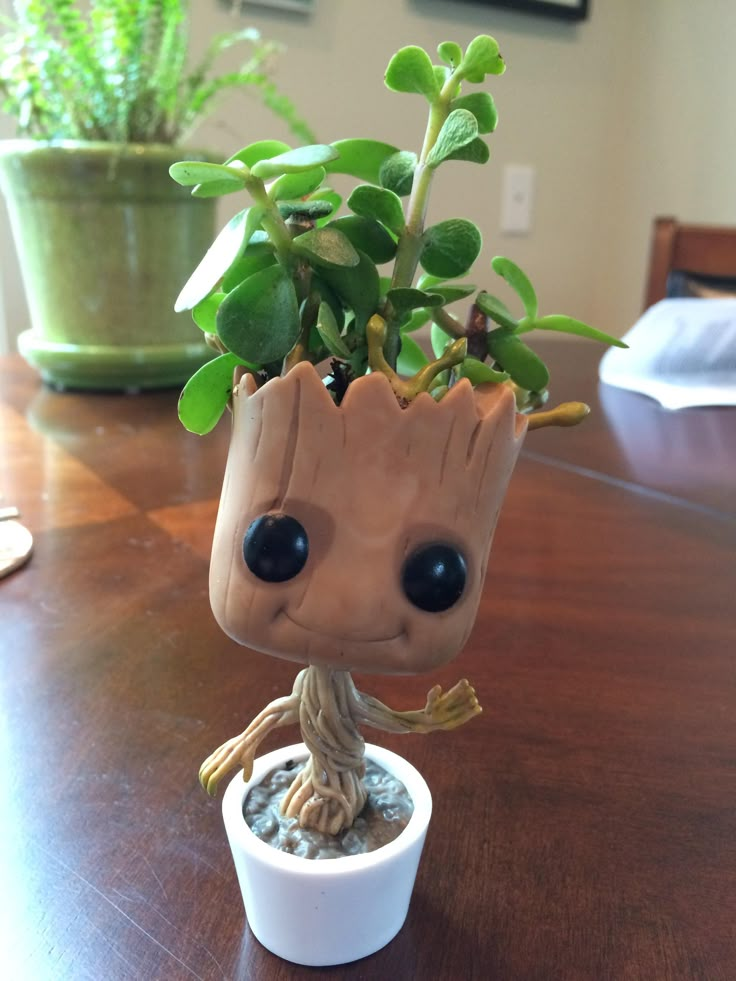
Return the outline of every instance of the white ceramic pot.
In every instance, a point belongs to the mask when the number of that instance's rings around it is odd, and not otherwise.
[[[366,756],[387,770],[404,784],[414,803],[414,811],[406,828],[396,839],[371,853],[324,860],[312,860],[279,851],[255,836],[243,818],[243,803],[250,789],[288,760],[306,760],[307,750],[302,743],[272,752],[256,760],[251,781],[243,782],[241,770],[230,783],[223,798],[223,817],[241,888],[248,923],[257,939],[270,951],[286,960],[306,966],[325,966],[350,962],[378,951],[397,935],[405,920],[432,808],[430,790],[420,773],[403,758],[383,748],[366,743]]]

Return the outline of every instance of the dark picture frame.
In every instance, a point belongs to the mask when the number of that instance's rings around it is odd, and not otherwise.
[[[311,12],[313,5],[313,0],[236,0],[235,6],[239,8],[239,12],[244,14],[252,7],[262,7],[302,14],[307,14]],[[219,0],[223,6],[233,7],[233,0]]]
[[[481,0],[481,2],[494,6],[572,21],[582,20],[587,18],[589,11],[589,0]]]

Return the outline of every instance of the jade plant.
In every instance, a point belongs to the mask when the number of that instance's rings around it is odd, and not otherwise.
[[[221,164],[183,161],[170,168],[174,179],[200,197],[245,192],[251,203],[231,218],[181,292],[175,309],[188,310],[219,354],[192,378],[181,396],[180,417],[187,428],[203,434],[214,426],[229,400],[234,366],[240,366],[263,381],[282,374],[300,361],[333,361],[327,384],[338,402],[352,379],[375,369],[387,374],[398,397],[408,401],[424,390],[439,399],[457,379],[513,385],[521,412],[539,407],[546,399],[549,375],[545,364],[524,342],[530,330],[565,332],[621,346],[621,342],[573,318],[557,314],[540,315],[535,289],[523,271],[508,258],[494,257],[491,268],[518,294],[520,317],[494,295],[463,280],[479,255],[482,239],[478,225],[464,217],[427,224],[427,206],[434,174],[440,166],[483,165],[490,159],[486,137],[496,130],[497,113],[493,97],[486,91],[466,90],[506,71],[496,40],[480,35],[464,51],[451,41],[439,45],[439,65],[419,46],[404,47],[392,57],[384,78],[389,90],[420,96],[429,106],[424,142],[418,153],[371,139],[350,139],[293,149],[274,139],[251,143]],[[339,214],[341,198],[328,184],[333,174],[346,174],[359,181],[347,198],[347,214]],[[573,403],[532,423],[574,423],[586,410]],[[430,320],[433,361],[411,335]],[[464,322],[453,312],[455,303],[475,295]]]
[[[366,138],[292,148],[273,140],[253,142],[221,164],[182,161],[171,168],[172,176],[199,197],[245,192],[251,201],[228,222],[184,287],[175,306],[190,311],[217,354],[189,380],[179,402],[180,419],[192,432],[207,433],[230,403],[233,410],[233,434],[212,552],[209,593],[216,618],[229,635],[248,647],[305,664],[289,696],[275,700],[239,735],[228,741],[204,762],[199,778],[212,794],[225,773],[239,765],[249,777],[258,745],[272,728],[299,722],[311,757],[287,793],[284,810],[302,825],[335,834],[349,827],[365,801],[362,725],[398,732],[454,729],[481,711],[473,689],[464,679],[446,692],[433,687],[422,710],[398,712],[354,687],[351,670],[401,675],[433,670],[458,654],[470,632],[483,585],[487,554],[508,479],[528,425],[576,424],[588,411],[580,402],[532,413],[547,400],[548,368],[525,342],[531,330],[561,331],[609,343],[621,343],[569,316],[540,313],[532,283],[513,261],[497,256],[491,268],[517,294],[519,311],[512,311],[494,294],[463,281],[481,251],[481,230],[466,217],[427,223],[428,198],[438,167],[486,164],[497,115],[491,94],[471,88],[506,70],[495,39],[480,35],[463,50],[452,42],[439,45],[439,65],[420,47],[404,47],[390,59],[384,82],[393,91],[418,96],[429,105],[425,139],[418,153]],[[341,214],[341,199],[329,183],[336,173],[357,179]],[[411,335],[429,321],[433,353],[428,355]],[[471,300],[465,321],[454,313],[456,302]]]

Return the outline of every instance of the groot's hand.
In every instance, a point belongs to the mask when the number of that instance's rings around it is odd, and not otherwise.
[[[407,732],[428,733],[439,729],[450,730],[463,724],[482,711],[473,688],[466,679],[462,679],[444,694],[440,686],[436,686],[428,693],[425,707],[421,710],[401,711],[393,709],[374,698],[356,690],[356,719],[360,722],[388,732]]]
[[[200,767],[199,776],[200,783],[210,796],[215,796],[221,779],[235,767],[242,766],[244,771],[244,780],[248,780],[252,774],[255,754],[257,745],[249,734],[244,733],[227,741],[208,757]]]
[[[249,780],[252,774],[255,754],[261,742],[272,729],[289,724],[298,723],[301,692],[307,669],[303,669],[296,678],[291,695],[276,699],[267,705],[241,734],[232,738],[223,744],[205,760],[200,769],[199,776],[200,783],[211,796],[215,796],[219,781],[231,770],[238,766],[243,766],[245,781]]]
[[[426,719],[427,732],[434,729],[451,730],[463,724],[482,712],[475,691],[466,678],[462,679],[453,686],[448,692],[444,693],[439,685],[432,688],[427,695],[427,701],[423,713]]]

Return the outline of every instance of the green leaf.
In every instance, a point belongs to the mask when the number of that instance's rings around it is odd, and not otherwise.
[[[508,329],[514,330],[518,327],[518,322],[513,316],[503,302],[498,298],[482,290],[476,298],[475,302],[480,309],[495,322]]]
[[[411,287],[399,287],[387,290],[386,298],[391,304],[396,312],[400,314],[418,308],[438,306],[442,304],[442,297],[437,293],[430,293]]]
[[[243,252],[263,213],[263,208],[253,207],[240,212],[231,219],[218,235],[180,293],[175,305],[176,312],[193,308],[212,291],[232,264]]]
[[[482,134],[493,132],[497,126],[498,116],[494,101],[490,94],[483,92],[475,92],[455,98],[450,105],[453,110],[461,108],[469,111],[475,116],[478,126],[478,132]]]
[[[437,51],[440,58],[453,69],[457,67],[462,62],[463,54],[461,47],[457,44],[453,42],[443,42],[438,45]]]
[[[487,340],[489,353],[493,358],[512,379],[519,386],[530,391],[540,392],[546,388],[549,380],[549,373],[545,364],[521,339],[512,332],[504,328],[498,328],[488,334]]]
[[[425,290],[432,290],[435,286],[445,283],[445,278],[440,276],[434,276],[425,272],[420,275],[417,281],[417,288]]]
[[[269,198],[274,201],[298,199],[310,194],[319,187],[324,179],[326,172],[323,167],[316,167],[309,170],[294,174],[285,174],[275,180],[268,190]]]
[[[402,334],[401,339],[401,347],[397,362],[397,369],[399,373],[410,376],[415,374],[429,363],[429,359],[417,342],[411,338]]]
[[[424,326],[430,320],[431,312],[429,308],[419,308],[412,311],[410,317],[399,327],[402,334],[414,332]]]
[[[415,46],[402,47],[391,59],[385,73],[385,84],[390,89],[397,92],[422,94],[431,101],[439,94],[439,88],[430,57],[423,48]]]
[[[199,199],[203,199],[219,197],[238,192],[243,190],[243,184],[234,183],[226,180],[213,180],[206,183],[200,183],[193,187],[191,192],[192,196]]]
[[[266,210],[264,206],[260,205],[253,205],[248,209],[245,224],[244,238],[246,249],[251,242],[255,242],[261,235],[269,250],[272,246],[265,232],[260,228],[262,219]]]
[[[494,271],[505,280],[510,287],[517,293],[521,300],[527,316],[534,319],[537,315],[538,309],[538,301],[534,288],[525,273],[512,261],[500,256],[492,258],[491,265]]]
[[[436,358],[440,358],[444,353],[447,345],[451,343],[453,339],[437,324],[433,322],[430,329],[430,341],[433,352]]]
[[[268,234],[262,229],[256,229],[250,236],[247,247],[249,252],[273,252],[274,248],[273,244],[269,238]],[[257,210],[260,211],[260,206],[256,206]]]
[[[628,348],[627,344],[619,339],[598,330],[585,323],[564,315],[548,315],[541,318],[530,321],[528,327],[522,322],[520,333],[526,330],[537,329],[557,331],[587,338],[607,344],[622,348]]]
[[[293,239],[293,248],[295,252],[308,258],[311,263],[320,266],[352,267],[357,265],[360,257],[347,236],[333,226],[328,226],[320,229],[313,229]]]
[[[213,182],[231,185],[236,189],[241,189],[245,187],[247,175],[247,171],[234,167],[202,161],[180,161],[170,166],[169,171],[172,178],[182,186],[191,186]]]
[[[455,285],[439,285],[431,289],[432,293],[437,294],[441,296],[443,305],[448,304],[467,297],[475,292],[476,288],[473,284],[459,284]]]
[[[453,160],[466,161],[481,164],[487,163],[490,157],[490,151],[488,146],[479,136],[466,145],[452,152],[446,159]]]
[[[481,233],[476,225],[466,219],[449,219],[428,228],[423,235],[423,243],[420,261],[423,268],[430,274],[444,278],[450,278],[465,274],[478,256],[482,243]]]
[[[385,143],[368,139],[357,138],[337,141],[331,144],[338,153],[338,157],[324,165],[327,172],[345,174],[373,184],[379,184],[380,168],[387,158],[398,152],[398,148]]]
[[[258,271],[276,263],[275,254],[271,251],[259,248],[254,250],[249,249],[232,264],[222,278],[221,288],[224,292],[229,293],[244,280]]]
[[[486,383],[500,383],[506,381],[509,377],[508,372],[500,372],[493,369],[490,366],[479,360],[468,356],[457,369],[459,376],[468,378],[472,385],[475,386]]]
[[[226,162],[228,164],[239,161],[250,168],[261,160],[270,158],[289,151],[292,148],[287,144],[281,141],[275,140],[262,140],[253,143],[240,150],[229,158]]]
[[[220,306],[217,317],[217,333],[231,352],[252,363],[265,364],[280,360],[290,351],[297,339],[300,328],[298,303],[293,284],[286,271],[279,265],[274,265],[253,274],[227,295]]]
[[[344,304],[354,312],[357,329],[363,330],[367,321],[376,311],[380,297],[379,275],[375,265],[365,253],[359,251],[360,261],[356,267],[326,267],[321,270],[321,276],[335,292]]]
[[[243,364],[242,360],[230,353],[219,356],[206,363],[188,380],[180,396],[178,407],[178,414],[182,423],[189,431],[202,435],[211,431],[222,416],[232,393],[233,372],[237,365]],[[257,366],[248,366],[255,370]]]
[[[450,69],[443,65],[433,65],[433,69],[438,90],[441,92],[442,89],[451,74]]]
[[[345,321],[345,311],[339,298],[330,285],[320,276],[319,271],[314,270],[311,280],[311,284],[312,290],[318,294],[320,298],[320,302],[326,302],[330,307],[337,324],[339,332],[342,333],[342,328]]]
[[[381,224],[374,219],[355,215],[346,215],[333,220],[327,227],[337,229],[347,237],[354,247],[366,253],[377,264],[388,262],[395,256],[397,247],[396,242]]]
[[[208,333],[216,333],[216,317],[217,311],[225,295],[225,292],[215,292],[206,297],[192,309],[192,317],[196,325],[202,330]]]
[[[478,126],[474,114],[463,108],[452,111],[448,116],[443,124],[436,142],[427,159],[427,165],[433,168],[437,167],[443,160],[475,139],[478,134]]]
[[[480,35],[472,40],[466,49],[459,73],[470,82],[479,83],[484,81],[485,75],[490,74],[498,75],[505,71],[505,65],[499,53],[499,46],[495,39],[487,35]]]
[[[381,166],[379,174],[379,182],[385,188],[392,191],[399,196],[406,196],[411,192],[414,175],[418,159],[416,153],[409,151],[398,151],[387,158]]]
[[[353,372],[354,376],[359,377],[368,373],[368,349],[367,345],[364,341],[356,347],[352,354],[349,362]]]
[[[280,201],[277,205],[278,210],[282,217],[286,219],[294,215],[298,215],[311,221],[327,218],[333,211],[333,206],[329,201],[323,200],[310,199],[304,200],[300,199],[295,201]]]
[[[320,336],[331,354],[344,359],[350,358],[351,353],[341,336],[335,316],[329,304],[323,301],[319,307],[316,326]]]
[[[316,220],[317,227],[322,227],[330,221],[329,215],[333,214],[338,211],[342,203],[342,198],[337,192],[330,188],[323,187],[312,194],[308,199],[307,203],[311,203],[319,201],[330,205],[331,209],[330,214]]]
[[[352,211],[361,216],[376,219],[386,226],[398,236],[404,228],[405,222],[403,209],[400,198],[392,191],[371,185],[364,184],[355,188],[350,195],[347,202]]]
[[[262,179],[267,179],[285,174],[293,174],[307,171],[319,166],[323,166],[330,161],[336,159],[338,155],[338,151],[330,145],[315,144],[294,149],[270,158],[261,160],[254,164],[251,170],[253,175]]]

